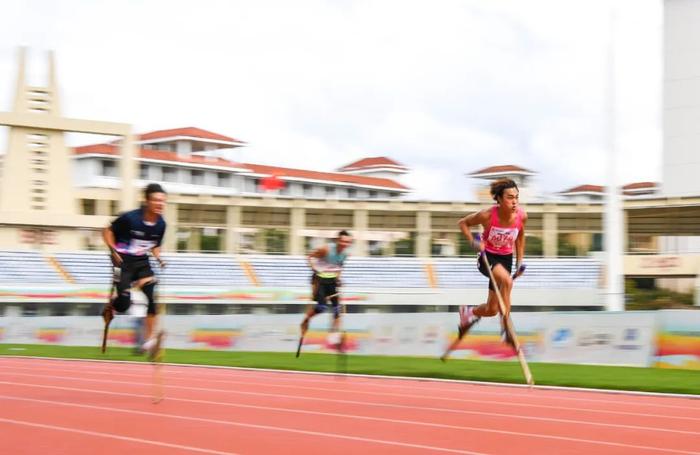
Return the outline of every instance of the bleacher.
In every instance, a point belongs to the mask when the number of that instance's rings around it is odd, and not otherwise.
[[[220,255],[190,254],[171,254],[162,256],[167,264],[160,278],[162,282],[170,286],[201,286],[211,285],[224,287],[235,286],[249,286],[250,282],[236,259],[230,256]],[[105,252],[74,252],[72,253],[56,253],[54,256],[64,268],[69,275],[79,284],[101,284],[108,283],[111,278],[112,271],[110,259]],[[159,269],[154,265],[154,271]]]
[[[246,275],[236,258],[228,255],[183,254],[163,255],[167,265],[161,278],[162,283],[172,286],[182,286],[209,285],[223,287],[251,286],[251,282]]]
[[[243,257],[252,267],[256,275],[260,286],[267,287],[306,287],[310,282],[311,275],[305,256],[267,255],[251,255]]]
[[[344,285],[351,288],[426,288],[430,287],[425,269],[426,261],[418,258],[366,257],[356,258],[350,257],[346,263],[342,276]]]
[[[526,260],[527,268],[526,273],[517,279],[517,288],[589,289],[597,288],[602,266],[598,260],[586,258],[565,258],[551,259],[534,258]],[[433,260],[438,286],[442,288],[453,289],[468,289],[486,286],[486,278],[478,271],[476,259],[453,259],[442,258]]]
[[[33,251],[0,251],[0,283],[9,284],[30,284],[34,285],[49,284],[59,284],[67,282],[50,264],[41,253]]]
[[[425,272],[425,261],[414,258],[360,258],[350,257],[346,262],[342,276],[343,285],[348,288],[425,288],[429,286]],[[252,265],[261,286],[270,287],[295,287],[306,286],[312,276],[305,256],[287,256],[256,255],[243,257]]]
[[[244,256],[193,254],[164,254],[168,265],[160,279],[164,285],[181,287],[194,286],[247,287],[255,285],[273,288],[302,288],[308,286],[310,273],[305,256],[248,255]],[[478,272],[474,258],[435,258],[349,257],[342,276],[345,287],[349,289],[413,289],[434,287],[444,289],[482,289],[486,284],[486,279]],[[36,285],[67,284],[73,281],[79,285],[108,283],[111,277],[111,264],[106,252],[75,252],[57,253],[44,257],[41,253],[30,251],[0,251],[0,283],[11,284],[31,283]],[[597,289],[602,266],[598,260],[587,258],[561,258],[557,259],[529,259],[527,273],[518,279],[517,288],[566,289]],[[51,265],[49,258],[56,258],[58,268]],[[433,276],[429,276],[428,264],[432,264]],[[246,264],[250,267],[248,275],[241,264]],[[66,272],[64,277],[60,272],[61,268]]]

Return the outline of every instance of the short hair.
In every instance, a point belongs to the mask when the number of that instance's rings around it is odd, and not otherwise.
[[[338,233],[337,238],[339,238],[343,236],[351,236],[351,234],[346,230],[342,230]]]
[[[149,200],[150,196],[155,193],[162,193],[166,194],[166,192],[160,184],[156,183],[151,183],[146,186],[146,187],[144,191],[145,200]]]
[[[514,188],[519,191],[517,184],[511,179],[504,178],[506,179],[500,179],[493,182],[490,187],[490,192],[494,200],[497,201],[499,197],[502,197],[505,190],[510,188]]]

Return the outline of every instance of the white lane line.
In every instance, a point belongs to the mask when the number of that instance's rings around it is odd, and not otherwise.
[[[143,439],[106,433],[92,431],[60,426],[44,424],[13,419],[9,419],[0,417],[0,422],[9,424],[33,427],[73,433],[98,437],[152,445],[201,453],[216,455],[238,455],[232,452],[224,452],[196,447]]]
[[[429,427],[453,429],[463,429],[465,427],[418,420],[396,419],[355,414],[315,411],[292,408],[234,403],[230,402],[168,397],[168,401],[173,401],[260,410],[331,417],[376,421]],[[590,421],[559,418],[530,416],[519,414],[513,414],[478,411],[461,410],[459,414],[536,421],[549,422],[565,424],[572,424],[650,432],[670,433],[695,436],[700,436],[700,432],[635,425],[606,423]],[[43,385],[17,382],[10,382],[0,381],[1,384],[31,387],[44,387]],[[76,389],[68,388],[68,390],[84,390],[85,392],[104,393],[104,391],[92,389]],[[117,392],[113,394],[142,398],[142,395]],[[430,411],[431,408],[410,406],[412,410]],[[290,398],[290,396],[282,395],[282,397]],[[365,405],[370,403],[361,403]]]
[[[6,399],[64,406],[151,416],[159,417],[245,427],[268,430],[290,432],[335,438],[355,440],[408,447],[455,453],[483,455],[477,452],[467,451],[392,441],[336,434],[332,434],[273,426],[253,424],[227,420],[214,419],[171,414],[158,413],[103,406],[89,405],[68,402],[34,399],[0,395],[0,399]],[[697,455],[697,452],[690,452],[682,450],[657,447],[569,437],[549,435],[537,433],[520,432],[465,426],[461,426],[454,428],[463,431],[472,431],[506,435],[545,439],[597,445],[620,447],[651,451],[684,454],[692,454]]]
[[[518,389],[527,392],[531,390],[574,392],[585,394],[595,394],[629,396],[690,399],[695,400],[700,400],[700,394],[690,394],[636,391],[609,389],[539,385],[531,387],[526,384],[440,378],[362,374],[310,371],[228,366],[178,363],[165,363],[163,365],[179,369],[191,368],[204,370],[219,371],[264,372],[282,375],[329,377],[341,377],[358,378],[372,380],[385,380],[442,384],[471,385],[498,388]],[[76,362],[88,364],[123,365],[138,365],[146,368],[146,363],[137,361],[88,359],[52,357],[9,355],[0,355],[0,360],[9,359],[40,360],[52,362]],[[627,402],[620,402],[621,405]]]
[[[417,409],[466,414],[471,412],[458,409],[384,403],[378,403],[374,401],[344,400],[320,397],[310,397],[306,395],[295,395],[222,389],[203,387],[184,386],[169,384],[165,388],[198,391],[281,398],[291,398],[295,399],[350,404],[360,404],[365,406],[382,407],[391,407],[407,409]],[[672,415],[593,409],[524,403],[504,402],[498,402],[491,400],[463,400],[463,402],[482,404],[501,404],[512,407],[548,409],[628,416],[694,421],[700,421],[700,417],[670,416]],[[51,375],[50,379],[63,379],[73,381],[77,381],[112,384],[145,386],[151,383],[139,383],[132,381],[124,381],[68,376]],[[16,373],[0,371],[0,375],[21,376],[36,378],[37,375],[25,373]],[[258,383],[258,387],[264,387],[269,384]],[[403,397],[412,397],[410,394]]]
[[[268,425],[255,424],[229,420],[224,420],[165,413],[134,410],[104,406],[89,405],[67,402],[34,399],[0,395],[0,399],[31,402],[104,411],[116,412],[154,417],[207,423],[283,432],[363,442],[435,451],[471,455],[485,455],[484,453],[426,445],[401,442],[397,441],[346,435],[336,433],[335,434]]]
[[[680,406],[654,402],[650,403],[644,403],[625,401],[553,396],[545,393],[538,393],[534,398],[545,398],[551,400],[581,401],[591,403],[603,403],[607,405],[615,404],[622,406],[632,405],[659,408],[659,407],[688,410],[698,410],[697,402],[691,406]],[[335,393],[340,392],[385,396],[391,394],[381,392],[352,389],[341,389],[337,387],[329,388],[283,384],[274,384],[267,382],[267,386],[272,387],[326,391]],[[437,389],[441,392],[464,395],[491,395],[500,397],[509,396],[519,398],[532,398],[521,393],[493,392],[485,390],[461,390],[449,388],[451,389]],[[81,368],[80,371],[90,374],[108,376],[119,376],[141,378],[145,379],[149,373],[135,374],[132,369],[128,374],[126,369],[115,370],[107,368],[93,369]],[[412,389],[424,392],[433,392],[436,388],[419,387],[404,385],[399,386],[388,384],[355,383],[354,385],[370,388]],[[33,366],[23,366],[11,365],[15,369],[29,371],[42,371],[74,373],[76,369],[57,368],[51,365]],[[197,380],[204,379],[211,383],[259,385],[260,381],[254,382],[236,379],[214,379],[207,375],[196,374]],[[309,379],[284,378],[284,382],[291,382],[296,384],[315,383],[326,385],[333,385],[328,381]],[[393,394],[394,396],[422,398],[455,401],[460,399],[444,397],[436,397],[435,395]],[[172,378],[174,373],[183,380],[192,378],[191,371],[186,375],[184,371],[167,369],[167,374]],[[244,375],[242,379],[273,379],[274,375]],[[223,378],[219,374],[215,378]],[[433,386],[439,386],[444,384],[436,384]]]

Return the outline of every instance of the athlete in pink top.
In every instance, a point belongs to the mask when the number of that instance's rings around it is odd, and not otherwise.
[[[478,267],[482,274],[489,277],[483,255],[487,256],[497,285],[502,295],[507,314],[502,316],[507,317],[510,311],[513,280],[525,272],[523,261],[525,246],[525,226],[528,214],[519,206],[519,191],[515,182],[507,178],[491,183],[491,195],[496,202],[495,206],[468,215],[459,221],[461,231],[478,253]],[[460,306],[460,322],[458,328],[458,337],[447,350],[441,359],[445,360],[450,351],[456,347],[458,343],[471,327],[483,317],[494,316],[499,313],[499,306],[493,284],[489,278],[489,290],[487,302],[476,307]],[[483,226],[482,242],[471,233],[471,226]],[[512,276],[513,250],[516,254],[516,272]],[[503,338],[506,342],[512,345],[512,340]]]

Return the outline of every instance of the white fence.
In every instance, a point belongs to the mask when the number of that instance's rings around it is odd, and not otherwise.
[[[551,313],[513,313],[516,329],[531,361],[588,364],[648,366],[700,369],[700,311],[674,311],[609,313],[599,312]],[[165,323],[168,333],[167,346],[173,348],[242,351],[279,351],[292,353],[296,349],[301,315],[248,315],[196,316],[166,316]],[[439,356],[456,334],[457,315],[445,313],[364,313],[347,315],[344,322],[350,352],[358,354],[391,355]],[[0,342],[23,344],[98,345],[102,329],[101,319],[96,317],[67,316],[63,317],[0,317]],[[513,351],[500,341],[498,319],[490,318],[479,322],[452,355],[459,358],[499,360],[514,359]],[[327,340],[329,315],[321,315],[314,319],[306,338],[304,350],[308,352],[333,352]],[[114,345],[131,346],[135,338],[134,319],[119,315],[111,327],[110,343]]]

